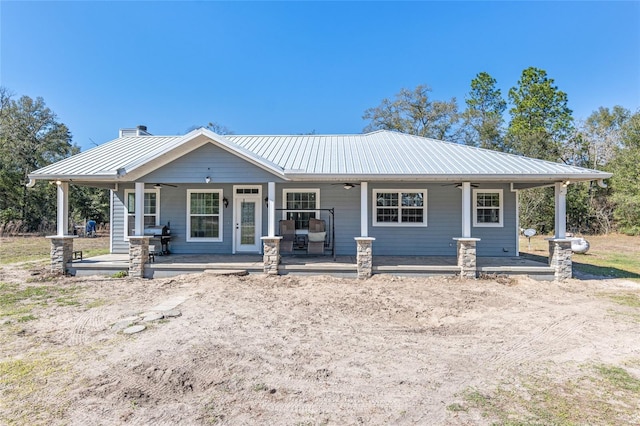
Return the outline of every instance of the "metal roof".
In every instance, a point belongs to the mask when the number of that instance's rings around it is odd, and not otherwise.
[[[608,173],[463,145],[390,131],[382,130],[366,134],[342,135],[249,136],[224,136],[230,141],[250,151],[283,167],[287,176],[298,178],[327,176],[344,177],[353,176],[374,177],[413,176],[423,178],[435,178],[484,177],[488,178],[509,177],[514,179],[556,176],[590,179],[601,179],[611,177]]]
[[[501,180],[517,182],[534,181],[540,182],[555,179],[592,180],[609,178],[611,174],[593,170],[447,142],[390,131],[378,131],[366,134],[340,135],[284,135],[280,136],[232,135],[220,136],[206,129],[199,129],[183,136],[150,136],[122,137],[40,169],[29,175],[33,179],[72,178],[76,176],[91,180],[112,180],[124,176],[137,168],[142,168],[161,156],[170,157],[173,151],[179,157],[181,148],[199,138],[211,142],[289,180],[338,180],[351,178],[384,179],[457,180]]]

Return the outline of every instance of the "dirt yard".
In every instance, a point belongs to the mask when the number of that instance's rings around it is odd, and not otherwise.
[[[169,279],[59,278],[13,265],[0,269],[0,424],[62,424],[85,425],[112,424],[158,425],[253,424],[309,425],[322,424],[608,424],[640,424],[640,283],[624,280],[573,280],[562,284],[534,281],[526,278],[467,281],[441,278],[403,278],[380,275],[365,281],[319,276],[243,276],[187,275]],[[146,330],[128,336],[122,329],[134,323],[146,325]],[[171,316],[143,322],[143,315],[170,311]]]

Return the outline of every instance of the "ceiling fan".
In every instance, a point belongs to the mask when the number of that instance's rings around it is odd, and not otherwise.
[[[355,187],[361,185],[357,183],[352,183],[346,182],[344,183],[336,183],[331,185],[339,185],[343,186],[344,189],[349,190]]]
[[[165,184],[156,183],[152,185],[155,189],[159,189],[163,187],[161,186],[168,186],[172,187],[177,188],[177,185],[170,184],[164,183]]]
[[[443,184],[440,186],[454,186],[458,188],[462,187],[462,183],[451,183],[449,184]],[[478,188],[480,186],[477,184],[471,183],[470,186],[474,188]]]

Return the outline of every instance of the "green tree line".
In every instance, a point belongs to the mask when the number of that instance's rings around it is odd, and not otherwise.
[[[366,110],[362,118],[370,122],[363,131],[383,129],[397,131],[561,163],[612,172],[614,175],[606,189],[592,183],[581,183],[568,186],[567,203],[567,226],[570,231],[582,233],[607,233],[615,230],[632,235],[640,235],[640,121],[640,111],[633,112],[620,106],[600,107],[584,120],[577,122],[568,106],[568,97],[542,69],[530,67],[523,71],[517,83],[509,90],[505,99],[492,76],[482,71],[471,81],[470,90],[465,98],[465,108],[460,111],[455,98],[443,101],[432,99],[429,85],[420,85],[412,89],[403,88],[394,97],[383,99],[379,105]],[[554,224],[554,207],[553,188],[539,188],[520,191],[520,226],[534,228],[541,232],[552,232]]]
[[[54,112],[49,109],[42,98],[33,99],[27,96],[16,97],[6,88],[0,88],[0,235],[4,232],[15,233],[30,232],[49,233],[56,229],[56,186],[45,182],[39,182],[32,188],[27,188],[28,173],[79,152],[79,148],[72,143],[72,136],[67,126],[59,122]],[[109,215],[108,193],[104,190],[70,185],[69,206],[72,222],[83,223],[86,218],[91,218],[99,222],[107,222]]]

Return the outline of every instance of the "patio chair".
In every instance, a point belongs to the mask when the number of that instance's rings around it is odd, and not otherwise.
[[[295,224],[294,220],[280,220],[279,224],[280,230],[280,235],[282,236],[282,240],[280,242],[280,253],[293,253],[293,245],[295,241],[296,237],[295,230]]]
[[[309,218],[309,229],[308,236],[307,253],[312,254],[324,254],[324,249],[326,238],[326,225],[324,220],[314,219],[316,218]]]

